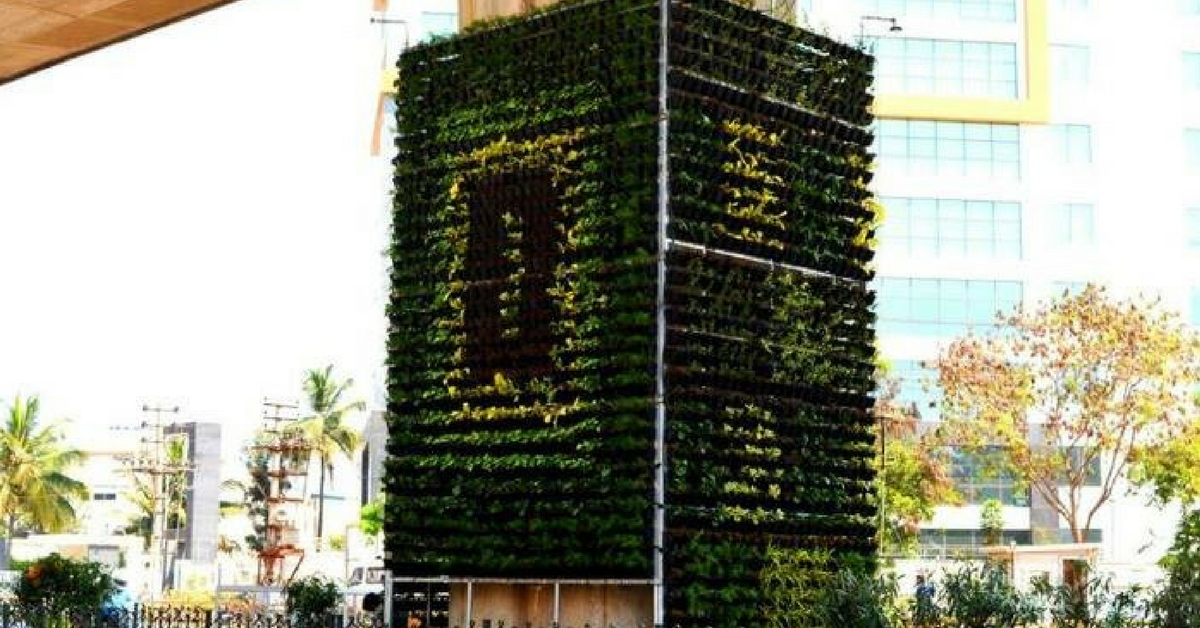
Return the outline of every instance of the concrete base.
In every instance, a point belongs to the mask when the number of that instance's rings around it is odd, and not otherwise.
[[[650,585],[605,585],[561,584],[560,588],[558,625],[568,628],[581,628],[586,625],[598,628],[634,628],[653,625],[653,591]],[[471,587],[471,607],[469,617],[477,628],[486,628],[488,621],[491,628],[498,628],[502,622],[505,627],[522,627],[529,625],[535,628],[550,627],[554,622],[554,584],[514,584],[474,583]],[[469,627],[467,584],[455,582],[450,588],[449,626]]]

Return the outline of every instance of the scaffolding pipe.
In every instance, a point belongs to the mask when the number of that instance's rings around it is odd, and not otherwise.
[[[560,596],[560,582],[555,582],[553,586],[553,611],[552,626],[556,627],[560,626],[561,597]]]
[[[656,347],[654,475],[653,534],[652,544],[653,580],[653,623],[656,628],[665,627],[665,570],[664,566],[666,481],[666,442],[665,367],[664,362],[667,326],[666,315],[666,281],[667,271],[669,204],[669,153],[668,60],[669,10],[670,0],[659,0],[659,57],[658,178],[658,205],[656,313]]]
[[[385,628],[392,627],[393,609],[394,582],[390,570],[385,570],[384,575],[384,598],[383,602],[384,624]]]
[[[470,628],[473,621],[472,617],[473,609],[473,581],[467,579],[466,584],[466,604],[464,625]]]

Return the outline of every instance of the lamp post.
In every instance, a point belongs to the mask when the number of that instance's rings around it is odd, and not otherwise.
[[[903,30],[895,17],[871,15],[864,15],[859,17],[859,39],[860,45],[865,45],[866,37],[866,26],[867,22],[876,23],[888,24],[888,32],[893,33],[897,33]]]
[[[410,47],[410,40],[409,25],[407,21],[403,19],[399,19],[383,17],[373,17],[369,20],[373,24],[380,24],[385,30],[388,25],[398,25],[403,27],[404,33],[404,45],[402,51]],[[386,39],[386,35],[383,37]]]

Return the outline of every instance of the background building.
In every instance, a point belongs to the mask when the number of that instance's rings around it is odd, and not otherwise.
[[[186,439],[186,455],[187,467],[185,485],[187,492],[185,526],[173,533],[176,543],[175,558],[211,565],[217,558],[219,518],[221,425],[214,423],[188,422],[171,425],[164,430],[167,436],[179,435]]]
[[[1083,0],[813,0],[799,3],[808,22],[865,42],[876,54],[876,192],[887,211],[878,251],[878,326],[881,350],[902,382],[901,398],[916,404],[925,420],[938,419],[929,404],[938,395],[926,382],[937,374],[923,366],[945,342],[968,331],[987,328],[997,311],[1032,304],[1092,282],[1109,286],[1116,294],[1158,296],[1200,324],[1200,53],[1200,3],[1193,0],[1129,4]],[[980,503],[991,497],[1003,501],[1006,538],[1018,542],[1054,542],[1069,538],[1056,513],[1007,481],[967,482],[971,469],[959,467],[967,506],[941,509],[922,532],[922,549],[933,554],[979,543]],[[1163,553],[1173,534],[1171,521],[1137,494],[1119,497],[1101,513],[1089,539],[1101,543],[1101,561],[1137,578]]]

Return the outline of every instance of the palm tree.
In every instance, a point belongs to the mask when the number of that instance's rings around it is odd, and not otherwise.
[[[318,490],[318,506],[316,532],[316,547],[321,548],[323,532],[323,515],[326,477],[327,472],[332,479],[334,454],[340,452],[350,459],[360,445],[361,437],[359,433],[343,424],[343,420],[350,412],[365,410],[365,403],[359,400],[343,404],[342,397],[353,384],[353,379],[338,383],[331,374],[333,368],[331,364],[323,369],[314,369],[306,372],[303,385],[312,414],[298,421],[294,428],[311,447],[311,455],[317,457],[320,466]]]
[[[5,524],[6,542],[11,539],[19,520],[36,528],[48,531],[60,531],[70,526],[77,518],[71,499],[87,499],[88,493],[84,484],[66,475],[68,469],[83,462],[86,456],[83,452],[64,445],[57,425],[39,426],[38,421],[39,401],[37,397],[22,399],[19,395],[12,404],[6,421],[0,430],[0,519]],[[7,568],[8,552],[4,551],[0,557],[0,568]]]

